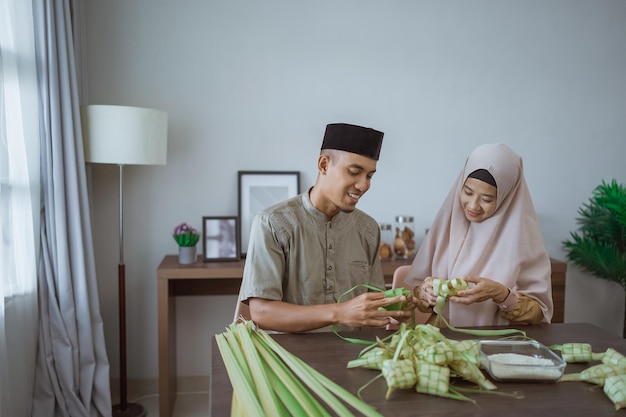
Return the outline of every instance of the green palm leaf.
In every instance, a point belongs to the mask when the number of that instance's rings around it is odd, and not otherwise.
[[[577,223],[581,226],[577,232],[572,232],[569,240],[562,242],[568,254],[568,259],[582,269],[593,274],[597,277],[617,282],[626,290],[626,188],[614,179],[609,184],[604,181],[594,189],[591,199],[582,205],[578,212]]]

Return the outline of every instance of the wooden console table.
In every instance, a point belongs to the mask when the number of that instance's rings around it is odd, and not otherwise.
[[[157,269],[158,287],[158,303],[159,411],[161,417],[170,417],[174,406],[176,387],[176,296],[201,295],[238,295],[243,272],[244,260],[228,262],[202,262],[199,257],[196,263],[189,265],[179,265],[177,255],[166,255]],[[552,259],[552,287],[555,310],[552,323],[563,323],[564,313],[565,279],[567,263]],[[411,260],[382,261],[383,272],[386,283],[391,284],[394,270],[399,266],[407,264]]]

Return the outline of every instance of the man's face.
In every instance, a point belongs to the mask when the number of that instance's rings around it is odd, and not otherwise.
[[[467,178],[460,194],[460,200],[466,219],[471,222],[481,222],[492,216],[495,212],[497,208],[497,188],[483,181],[473,178]]]
[[[352,212],[359,200],[370,187],[371,179],[376,170],[377,161],[367,157],[349,152],[333,151],[319,157],[319,169],[323,179],[322,186],[322,195],[321,207],[316,207],[325,213],[330,218],[340,211]]]

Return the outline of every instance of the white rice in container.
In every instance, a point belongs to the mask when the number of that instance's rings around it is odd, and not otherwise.
[[[496,378],[501,379],[531,379],[554,380],[560,378],[561,374],[560,370],[554,367],[554,362],[550,359],[526,355],[511,353],[500,353],[487,356],[489,361],[491,374]]]

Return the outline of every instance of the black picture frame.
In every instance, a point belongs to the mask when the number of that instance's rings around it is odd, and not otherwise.
[[[257,214],[264,209],[289,198],[297,196],[300,192],[300,171],[238,171],[238,211],[240,222],[240,229],[241,257],[245,258],[248,246],[252,221]]]
[[[234,261],[240,259],[241,254],[239,217],[235,216],[203,216],[202,221],[202,226],[203,232],[202,236],[203,262],[220,261]]]

